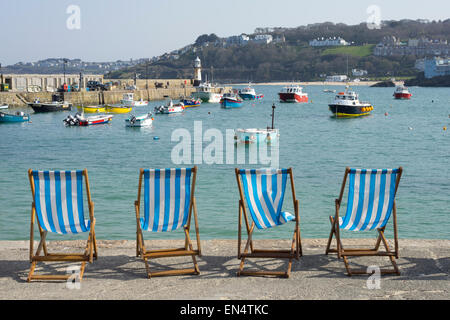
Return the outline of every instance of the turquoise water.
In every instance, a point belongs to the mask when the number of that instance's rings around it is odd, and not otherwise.
[[[414,97],[409,101],[397,101],[392,98],[393,88],[354,87],[361,99],[372,102],[375,109],[371,116],[354,119],[336,119],[332,117],[327,105],[333,98],[333,94],[322,92],[326,88],[340,90],[344,87],[308,86],[304,88],[313,102],[306,104],[280,104],[276,99],[280,86],[255,86],[257,92],[266,95],[262,101],[245,102],[243,108],[222,110],[218,104],[204,104],[200,107],[189,109],[182,115],[156,115],[152,128],[126,128],[123,120],[130,115],[115,115],[111,124],[88,127],[64,127],[63,120],[69,112],[36,114],[30,109],[32,123],[0,125],[0,240],[29,240],[31,197],[27,169],[88,169],[92,196],[95,203],[96,231],[98,239],[135,239],[135,217],[133,204],[136,199],[139,168],[175,167],[171,160],[172,149],[178,142],[171,142],[172,131],[178,128],[186,128],[193,134],[194,121],[202,121],[203,134],[208,128],[217,128],[225,135],[225,129],[252,127],[265,127],[271,123],[271,105],[276,102],[275,126],[280,128],[279,167],[293,167],[297,199],[300,201],[301,237],[323,238],[328,236],[330,228],[328,216],[334,214],[334,200],[338,195],[345,167],[388,168],[403,166],[404,172],[397,196],[399,238],[450,239],[450,90],[445,88],[411,88]],[[233,164],[200,164],[196,191],[201,239],[237,238],[238,194]],[[265,237],[291,237],[293,226],[289,224],[263,233]],[[162,101],[154,101],[147,107],[137,107],[133,112],[139,115],[151,110]],[[291,199],[287,193],[285,200],[285,210],[293,212]],[[263,165],[239,165],[239,167],[260,167]],[[60,238],[56,234],[49,239]]]

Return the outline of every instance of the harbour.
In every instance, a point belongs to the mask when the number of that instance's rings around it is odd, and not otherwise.
[[[29,231],[21,227],[29,220],[29,184],[25,172],[30,168],[45,169],[88,168],[93,196],[96,202],[97,230],[99,239],[132,239],[135,233],[132,202],[136,199],[138,168],[160,167],[173,167],[172,150],[179,142],[171,140],[173,131],[180,128],[192,133],[196,122],[202,123],[202,136],[210,129],[217,129],[225,135],[227,130],[252,127],[261,128],[271,127],[272,106],[276,105],[274,120],[275,128],[279,129],[279,167],[293,167],[300,208],[302,235],[312,238],[326,237],[329,230],[328,216],[334,211],[333,201],[346,166],[394,167],[401,165],[406,168],[398,196],[399,232],[402,238],[450,239],[448,209],[449,187],[448,151],[450,147],[448,132],[443,128],[449,125],[449,92],[444,88],[409,88],[414,96],[409,100],[398,100],[393,97],[394,88],[372,88],[365,85],[354,89],[362,99],[370,101],[374,108],[370,115],[356,119],[336,119],[328,108],[335,95],[322,91],[330,86],[303,86],[310,99],[309,103],[291,104],[279,103],[278,93],[283,86],[254,86],[257,92],[265,95],[262,99],[244,101],[241,108],[223,109],[219,103],[202,103],[198,108],[187,108],[181,114],[156,115],[151,126],[139,128],[126,128],[125,121],[131,114],[140,115],[153,111],[162,101],[150,101],[148,106],[135,107],[130,113],[114,115],[110,123],[86,127],[65,127],[63,120],[77,110],[36,114],[28,107],[18,107],[13,110],[29,113],[32,121],[11,125],[0,125],[0,150],[5,171],[0,186],[3,206],[0,227],[0,234],[3,240],[18,240],[26,238]],[[233,172],[235,167],[262,167],[262,163],[227,163],[226,158],[209,164],[204,162],[210,142],[205,140],[198,160],[192,155],[190,162],[175,165],[190,168],[200,160],[196,195],[203,239],[234,238],[237,231],[237,207],[238,199]],[[269,230],[266,236],[278,238],[286,236],[290,231],[281,226],[281,232],[273,233]],[[336,86],[337,93],[344,90],[346,86]],[[250,145],[243,149],[247,151],[255,146]],[[426,221],[440,221],[437,225]],[[223,150],[227,150],[224,139]],[[58,236],[49,235],[50,240]]]

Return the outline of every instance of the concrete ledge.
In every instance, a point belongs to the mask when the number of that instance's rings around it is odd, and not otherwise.
[[[98,241],[99,259],[92,264],[87,264],[80,289],[68,289],[64,281],[56,282],[45,281],[26,283],[29,266],[29,241],[0,241],[0,299],[186,299],[190,300],[227,299],[239,300],[244,299],[258,300],[355,299],[450,299],[450,240],[400,240],[400,257],[397,261],[401,271],[401,276],[381,276],[380,289],[367,289],[368,276],[346,276],[344,265],[335,255],[324,255],[326,239],[302,239],[303,255],[298,262],[294,260],[290,279],[266,277],[235,277],[240,262],[237,258],[237,240],[201,240],[203,257],[198,258],[201,275],[170,276],[147,279],[143,260],[135,257],[135,241],[130,240]],[[191,257],[163,258],[149,261],[153,271],[160,271],[175,268],[192,268]],[[245,265],[251,268],[262,268],[273,271],[284,271],[286,263],[271,259],[248,259]],[[349,259],[354,267],[366,267],[370,265],[391,266],[387,257],[365,257]],[[74,252],[74,247],[84,248],[85,241],[55,241],[49,243],[49,251]],[[73,263],[39,263],[36,272],[66,274],[67,265],[78,265]],[[183,240],[146,240],[146,250],[181,246]],[[277,248],[289,248],[290,240],[259,240],[256,246],[272,249],[275,242]],[[358,245],[371,246],[374,240],[351,240],[343,241],[346,246]]]

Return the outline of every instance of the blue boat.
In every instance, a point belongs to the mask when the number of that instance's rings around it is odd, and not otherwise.
[[[240,97],[233,93],[225,93],[222,97],[220,101],[221,107],[224,108],[234,108],[241,107],[243,103],[243,101]]]
[[[23,122],[29,121],[30,119],[29,115],[22,112],[18,112],[15,114],[9,114],[1,112],[0,113],[0,123],[4,122],[4,123]]]
[[[186,99],[182,99],[181,101],[187,109],[188,106],[189,107],[199,107],[201,104],[201,99],[189,98],[184,98]]]
[[[239,91],[239,95],[242,99],[247,100],[258,100],[263,98],[265,96],[262,94],[256,94],[254,87],[253,89],[249,84],[249,86],[240,90]]]

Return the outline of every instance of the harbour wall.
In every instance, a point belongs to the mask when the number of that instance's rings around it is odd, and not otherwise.
[[[93,91],[69,92],[63,93],[64,97],[64,100],[76,105],[80,104],[85,105],[114,104],[120,103],[124,93],[133,92],[135,100],[162,100],[166,98],[178,99],[184,96],[189,96],[195,91],[195,87],[187,86],[185,88],[179,87],[173,87],[169,86],[168,88],[154,88],[134,90]],[[51,101],[53,92],[0,92],[0,104],[7,104],[13,107],[27,106],[25,105],[29,102],[33,102],[37,97],[42,102]],[[232,89],[229,87],[224,87],[222,91],[227,92]]]

